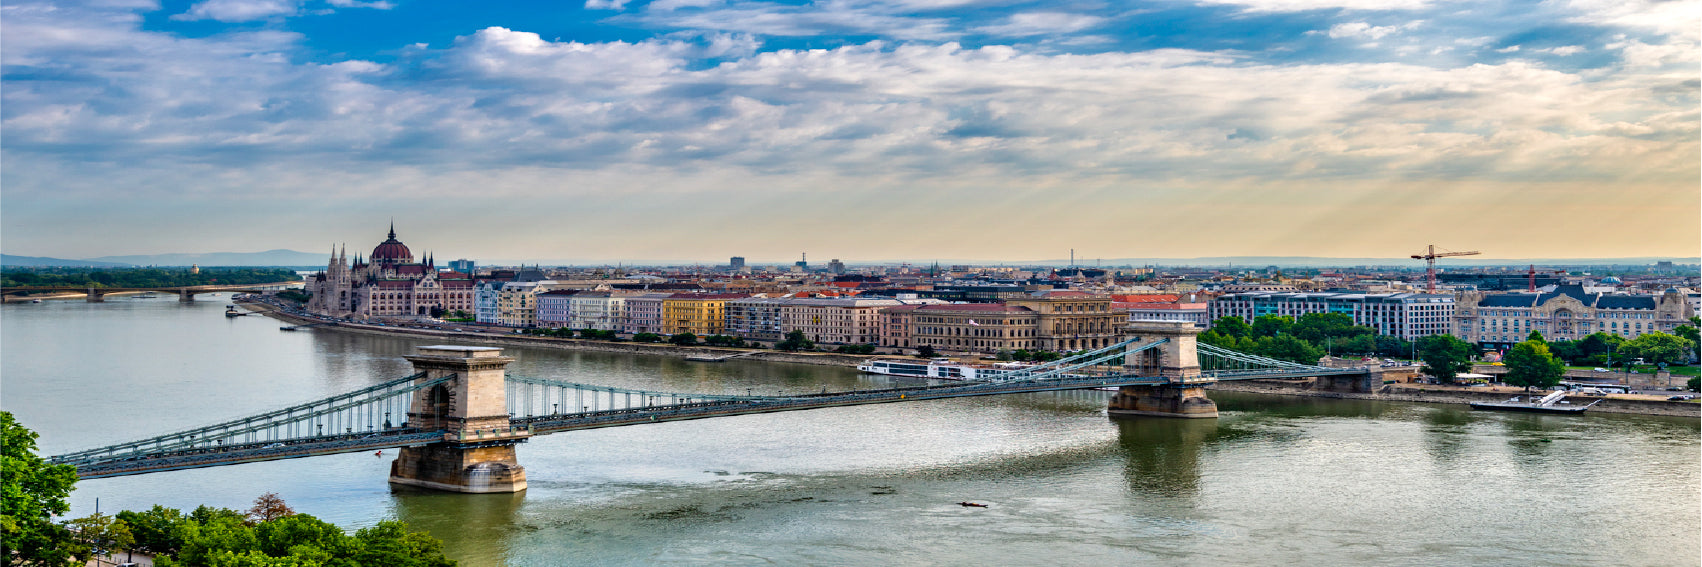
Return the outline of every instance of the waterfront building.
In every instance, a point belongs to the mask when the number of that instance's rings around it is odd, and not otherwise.
[[[473,260],[465,259],[457,259],[448,263],[450,269],[463,274],[474,275],[476,271],[476,264]]]
[[[967,304],[943,304],[919,306],[911,313],[909,334],[913,349],[928,345],[938,350],[982,352],[1025,349],[1032,350],[1041,348],[1039,333],[1039,315],[1031,308],[1000,303],[971,303]]]
[[[325,270],[306,278],[305,290],[312,295],[306,306],[311,313],[336,317],[416,317],[438,315],[456,310],[468,310],[474,306],[474,293],[471,280],[461,276],[444,277],[437,271],[431,257],[417,263],[411,250],[398,239],[392,224],[387,239],[374,248],[370,256],[364,259],[357,253],[351,262],[345,251],[334,250]]]
[[[785,338],[783,307],[789,299],[783,298],[750,297],[726,301],[725,306],[725,334],[731,335],[752,341],[777,342]]]
[[[641,333],[662,333],[663,301],[673,294],[665,293],[646,293],[640,295],[628,297],[624,302],[625,312],[625,321],[623,325],[625,332],[634,334]]]
[[[900,301],[888,299],[861,299],[793,298],[782,303],[783,334],[798,330],[814,342],[824,344],[878,344],[880,340],[880,310],[885,307],[900,305]]]
[[[1622,295],[1590,293],[1580,285],[1562,285],[1547,293],[1502,293],[1462,292],[1452,322],[1453,334],[1463,340],[1496,349],[1507,348],[1526,339],[1532,330],[1539,331],[1547,340],[1576,340],[1597,332],[1607,333],[1630,339],[1655,331],[1671,334],[1678,325],[1686,324],[1696,313],[1683,292],[1672,288],[1659,295]]]
[[[923,306],[919,304],[907,304],[887,307],[881,310],[880,319],[881,336],[879,344],[883,346],[901,348],[913,348],[912,335],[912,328],[915,311]]]
[[[1333,292],[1301,293],[1267,292],[1229,293],[1214,299],[1209,306],[1210,320],[1231,316],[1239,317],[1250,323],[1259,316],[1268,315],[1298,317],[1313,313],[1340,313],[1352,317],[1355,324],[1374,328],[1378,334],[1394,336],[1411,341],[1425,336],[1449,333],[1456,306],[1454,296],[1445,294],[1393,293],[1378,294]]]
[[[498,298],[500,290],[506,282],[498,280],[481,280],[474,286],[474,311],[475,321],[479,323],[498,324],[500,319],[500,314],[498,306]]]
[[[1023,298],[1006,300],[1006,305],[1028,308],[1037,314],[1036,343],[1039,349],[1064,352],[1105,347],[1121,340],[1121,331],[1127,320],[1127,315],[1121,311],[1113,309],[1111,297],[1072,290],[1046,290],[1032,292]]]
[[[581,291],[571,296],[570,300],[569,327],[576,329],[588,329],[622,331],[625,320],[625,302],[631,294],[604,290],[592,291]]]
[[[516,327],[536,327],[537,301],[538,295],[549,290],[545,282],[535,281],[518,281],[505,283],[498,292],[498,324]]]
[[[572,325],[572,301],[581,292],[577,290],[553,290],[538,294],[536,298],[536,308],[535,321],[537,327],[546,328],[582,328]]]
[[[1203,328],[1209,327],[1210,323],[1209,304],[1205,302],[1195,303],[1114,303],[1114,308],[1128,310],[1128,321],[1188,321],[1194,323],[1196,327]]]
[[[670,295],[662,301],[662,333],[671,335],[685,333],[703,336],[722,334],[725,327],[724,309],[726,301],[750,297],[745,294],[702,294],[682,293]]]

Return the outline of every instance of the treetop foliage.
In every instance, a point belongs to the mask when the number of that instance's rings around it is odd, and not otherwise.
[[[8,266],[0,270],[0,287],[43,286],[110,287],[169,287],[211,285],[242,285],[301,280],[294,270],[279,268],[202,268],[199,273],[192,273],[186,268],[116,268],[110,269],[88,268],[40,268]]]

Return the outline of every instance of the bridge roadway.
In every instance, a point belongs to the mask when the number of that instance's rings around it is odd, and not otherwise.
[[[226,444],[135,456],[120,456],[77,463],[80,478],[89,479],[336,454],[372,451],[446,441],[467,447],[514,442],[514,438],[581,430],[743,415],[965,397],[1167,384],[1172,382],[1162,377],[1109,374],[1070,376],[1040,380],[1003,383],[963,382],[926,386],[698,402],[550,415],[510,417],[510,431],[485,436],[457,437],[442,430],[423,431],[413,428],[399,427],[382,430],[238,444]],[[1364,369],[1341,369],[1331,372],[1315,370],[1209,371],[1195,382],[1284,378],[1363,373]]]

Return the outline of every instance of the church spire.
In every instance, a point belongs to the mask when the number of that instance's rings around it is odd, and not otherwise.
[[[394,228],[394,221],[392,218],[388,235],[388,239],[395,240],[396,234]]]

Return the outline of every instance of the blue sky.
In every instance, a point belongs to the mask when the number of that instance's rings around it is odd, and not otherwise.
[[[86,2],[9,2],[0,9],[0,247],[10,254],[82,257],[116,254],[324,248],[333,242],[376,243],[392,215],[410,244],[449,257],[606,261],[816,257],[1015,260],[1058,256],[1071,247],[1092,258],[1284,255],[1399,257],[1430,243],[1502,257],[1696,256],[1699,231],[1698,72],[1702,1],[1207,0],[1158,2],[918,0],[605,0],[481,3],[404,0],[94,0]]]

